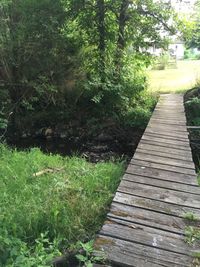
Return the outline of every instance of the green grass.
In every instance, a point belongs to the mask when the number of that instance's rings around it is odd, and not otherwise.
[[[114,163],[111,162],[105,163],[92,164],[83,159],[74,157],[70,158],[68,157],[64,158],[58,155],[45,155],[38,149],[33,149],[29,152],[18,152],[7,148],[3,145],[0,145],[0,236],[0,265],[7,266],[50,266],[47,262],[46,265],[41,265],[41,261],[31,264],[31,259],[38,258],[41,256],[43,264],[48,261],[50,256],[58,254],[57,241],[63,239],[63,246],[67,248],[78,241],[83,242],[92,238],[101,225],[118,184],[124,168],[122,163],[118,162]],[[52,173],[45,173],[36,177],[33,174],[48,168],[60,170]]]
[[[154,70],[149,71],[148,76],[149,74],[149,91],[151,92],[168,93],[180,93],[192,88],[196,83],[200,76],[200,60],[189,60],[187,61],[178,61],[176,69]]]
[[[200,229],[199,227],[191,226],[187,226],[185,229],[185,240],[187,243],[191,245],[192,244],[195,242],[196,242],[200,241]]]

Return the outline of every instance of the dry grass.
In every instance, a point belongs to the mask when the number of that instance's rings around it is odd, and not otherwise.
[[[178,93],[186,91],[192,88],[196,83],[200,76],[200,60],[190,60],[186,61],[178,61],[177,68],[175,69],[157,70],[153,70],[149,71],[149,91],[155,92],[166,93]]]

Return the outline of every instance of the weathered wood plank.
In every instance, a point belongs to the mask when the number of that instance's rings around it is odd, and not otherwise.
[[[179,149],[182,149],[189,150],[190,147],[188,141],[187,142],[185,141],[174,140],[170,140],[166,138],[162,137],[156,137],[144,134],[142,137],[142,140],[147,140],[157,142],[159,145],[159,143],[163,143],[167,144],[180,146]]]
[[[176,173],[181,173],[196,176],[196,174],[194,170],[190,169],[186,169],[181,167],[173,166],[165,164],[157,163],[141,160],[135,159],[133,158],[130,163],[131,164],[133,164],[145,167],[150,167],[159,169],[163,170],[167,170],[172,171]]]
[[[157,132],[151,132],[147,131],[144,133],[146,137],[147,136],[161,138],[172,140],[174,140],[186,142],[187,141],[188,143],[188,136],[183,137],[171,135],[166,135],[165,133],[159,132],[155,133]]]
[[[167,129],[158,129],[150,127],[148,127],[147,129],[146,127],[145,133],[150,133],[154,134],[154,133],[162,135],[164,135],[172,137],[178,137],[183,138],[188,140],[188,137],[189,133],[185,131],[186,132],[182,132],[170,131]]]
[[[151,124],[152,123],[156,123],[170,125],[175,125],[184,126],[186,125],[185,121],[180,121],[180,119],[176,121],[177,120],[172,120],[160,119],[153,117],[150,119]]]
[[[132,173],[131,174],[127,173],[126,172],[122,180],[132,181],[141,184],[151,185],[156,187],[161,188],[169,189],[177,191],[184,192],[192,194],[200,195],[200,189],[198,186],[194,187],[196,186],[187,185],[182,183],[178,183],[173,181],[169,181],[156,178],[147,177],[142,175],[142,176],[137,175]]]
[[[178,108],[175,104],[174,107],[170,105],[171,106],[167,105],[157,105],[155,109],[155,111],[162,111],[164,113],[174,114],[178,113],[179,114],[184,115],[184,109],[181,107],[179,106]]]
[[[160,125],[160,124],[155,125],[155,123],[153,124],[149,124],[147,130],[155,130],[153,131],[157,130],[155,131],[165,132],[167,133],[168,132],[173,134],[174,133],[182,135],[186,135],[184,136],[188,135],[188,133],[186,129],[185,130],[181,129],[178,129],[174,127],[167,127],[164,125]]]
[[[167,117],[163,115],[162,111],[158,111],[154,110],[154,111],[151,118],[155,118],[159,119],[170,120],[174,121],[179,120],[177,121],[185,122],[185,126],[186,125],[186,121],[187,121],[184,113],[180,115],[180,114],[178,115],[174,113],[170,115],[170,113]]]
[[[172,125],[167,125],[163,123],[159,123],[159,124],[155,122],[151,122],[151,120],[148,125],[149,128],[149,126],[157,129],[163,129],[170,130],[178,132],[178,131],[183,132],[187,132],[186,128],[185,126],[181,126],[177,125],[176,126]]]
[[[169,121],[168,120],[176,121],[177,120],[185,123],[186,126],[186,120],[185,116],[181,115],[174,114],[172,115],[168,115],[167,117],[163,115],[164,114],[160,111],[161,112],[157,111],[154,111],[154,112],[151,118],[163,120]]]
[[[177,145],[171,144],[167,144],[163,142],[161,142],[157,143],[156,141],[144,139],[141,139],[140,144],[151,144],[157,146],[161,147],[159,148],[162,149],[162,147],[170,148],[179,150],[180,151],[184,151],[191,155],[191,151],[190,151],[188,147],[188,149],[184,147]]]
[[[166,214],[161,214],[161,213],[150,210],[146,210],[142,208],[130,206],[118,203],[112,203],[110,211],[108,214],[108,218],[116,218],[134,223],[138,225],[144,225],[160,229],[179,234],[184,234],[184,230],[187,225],[187,221],[181,218],[173,216]]]
[[[191,250],[188,250],[188,245],[184,241],[184,237],[181,235],[162,230],[142,225],[137,225],[129,222],[118,220],[120,219],[109,218],[105,223],[100,232],[100,234],[106,236],[110,236],[114,238],[117,238],[131,242],[142,244],[151,247],[155,247],[159,249],[163,249],[169,251],[186,255],[191,255]]]
[[[148,198],[144,198],[144,197],[127,194],[128,193],[117,192],[114,198],[114,201],[118,203],[124,204],[141,208],[161,213],[175,216],[179,217],[183,217],[185,213],[192,212],[198,216],[200,216],[200,210],[196,208],[192,208],[178,205],[177,204],[169,203],[158,200]]]
[[[169,114],[169,116],[174,116],[176,114],[181,117],[181,116],[184,117],[185,115],[184,109],[181,107],[171,107],[171,108],[165,105],[159,105],[161,106],[156,106],[156,109],[155,107],[154,112],[158,113],[162,113],[162,115]]]
[[[160,155],[156,155],[150,154],[152,155],[146,154],[147,153],[137,151],[134,156],[134,159],[142,160],[152,162],[158,163],[165,164],[173,166],[176,166],[188,169],[190,169],[194,170],[194,164],[193,162],[180,159],[178,159],[170,158],[170,153],[168,156]]]
[[[163,170],[151,167],[138,165],[133,164],[129,164],[128,169],[127,167],[126,173],[139,175],[141,176],[148,177],[165,181],[175,182],[179,184],[183,184],[190,185],[194,186],[199,189],[196,177],[196,175],[192,176],[187,174],[177,173],[172,172],[174,171],[168,170]]]
[[[137,149],[142,149],[152,151],[157,151],[157,152],[161,151],[168,154],[169,155],[175,155],[184,157],[188,159],[192,159],[192,155],[191,153],[184,150],[180,150],[177,148],[172,148],[160,146],[157,144],[156,146],[155,143],[149,142],[140,142]]]
[[[193,165],[193,169],[194,167],[194,166],[193,162],[192,157],[187,155],[186,156],[184,155],[176,154],[172,153],[174,154],[168,152],[164,152],[159,149],[157,150],[159,151],[147,149],[143,149],[138,147],[137,149],[137,153],[141,153],[151,155],[160,156],[162,159],[162,157],[166,157],[172,159],[176,159],[192,163]]]
[[[180,254],[167,251],[160,249],[139,244],[101,235],[99,235],[97,239],[95,244],[95,248],[102,252],[100,255],[104,254],[111,261],[119,266],[120,261],[120,266],[131,267],[187,267],[191,265],[192,260],[190,257]]]
[[[123,179],[120,184],[117,190],[119,192],[130,194],[137,196],[153,199],[162,201],[168,203],[176,204],[181,206],[185,206],[199,209],[200,205],[200,196],[188,193],[185,192],[185,193],[169,189],[161,188],[158,189],[157,187],[150,185],[140,184],[136,182],[132,181],[128,181]]]
[[[158,130],[154,129],[155,130],[148,128],[147,128],[145,132],[146,135],[154,135],[160,137],[162,137],[170,139],[176,139],[174,140],[178,139],[179,141],[179,139],[183,141],[187,141],[188,139],[188,133],[185,134],[173,132],[163,131]]]

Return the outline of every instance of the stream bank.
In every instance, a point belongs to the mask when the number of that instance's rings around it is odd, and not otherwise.
[[[91,135],[83,134],[79,136],[77,134],[74,136],[68,136],[62,132],[54,132],[51,128],[41,129],[40,134],[38,134],[31,136],[24,135],[19,138],[15,138],[7,137],[7,144],[19,150],[28,150],[33,147],[37,147],[46,153],[59,154],[63,156],[70,156],[75,155],[86,158],[90,162],[94,163],[111,160],[120,159],[126,160],[127,162],[131,159],[143,133],[145,129],[137,128],[132,128],[130,127],[125,129],[121,127],[114,126],[108,127],[100,130],[95,134]],[[79,130],[80,132],[85,130],[83,129]]]

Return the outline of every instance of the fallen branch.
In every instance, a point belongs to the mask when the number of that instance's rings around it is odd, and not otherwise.
[[[43,175],[43,174],[52,173],[58,172],[64,169],[64,167],[60,168],[46,168],[40,171],[33,174],[34,177],[37,177]]]

